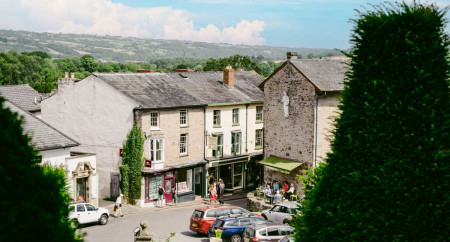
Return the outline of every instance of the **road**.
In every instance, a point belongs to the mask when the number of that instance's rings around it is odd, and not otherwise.
[[[118,218],[111,217],[107,225],[88,225],[81,228],[81,232],[87,233],[85,238],[87,242],[124,242],[133,241],[133,230],[138,227],[142,220],[147,220],[150,232],[154,234],[155,241],[165,242],[167,237],[172,233],[176,235],[170,239],[170,242],[204,242],[209,241],[208,237],[199,235],[189,230],[189,221],[195,207],[202,207],[206,204],[187,207],[173,208],[126,216]],[[240,200],[229,201],[228,204],[239,206],[245,208],[246,206],[246,199],[238,199]]]

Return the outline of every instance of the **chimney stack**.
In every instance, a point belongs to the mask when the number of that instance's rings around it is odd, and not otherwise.
[[[296,59],[298,58],[298,56],[297,52],[287,52],[287,60]]]
[[[234,71],[232,67],[231,66],[227,66],[223,71],[223,82],[229,86],[227,87],[234,87]]]
[[[71,77],[69,78],[74,79],[75,77],[74,78],[75,73],[73,71],[71,74]]]
[[[68,79],[69,77],[69,73],[67,72],[65,72],[65,77],[64,78]]]

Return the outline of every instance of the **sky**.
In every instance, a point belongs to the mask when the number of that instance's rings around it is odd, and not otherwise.
[[[329,48],[347,49],[351,46],[349,40],[354,24],[349,20],[357,18],[356,9],[371,8],[369,4],[379,4],[387,0],[372,0],[0,0],[0,29],[25,30],[39,32],[71,33],[109,35],[129,37],[185,40],[215,43],[280,46],[286,47]],[[440,7],[450,5],[450,0],[430,0],[429,3],[435,3]],[[446,26],[446,32],[450,33],[450,26]]]

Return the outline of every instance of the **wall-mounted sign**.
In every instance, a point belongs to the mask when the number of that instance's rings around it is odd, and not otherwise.
[[[151,160],[145,160],[145,167],[151,168]]]
[[[122,155],[123,149],[120,149],[119,154],[120,157],[122,157]]]

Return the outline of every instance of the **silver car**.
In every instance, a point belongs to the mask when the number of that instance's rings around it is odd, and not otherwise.
[[[286,203],[281,203],[274,205],[271,209],[262,211],[261,215],[266,219],[272,221],[281,223],[285,224],[290,220],[292,219],[293,214],[297,213],[298,209],[299,203],[295,202],[284,202]]]

